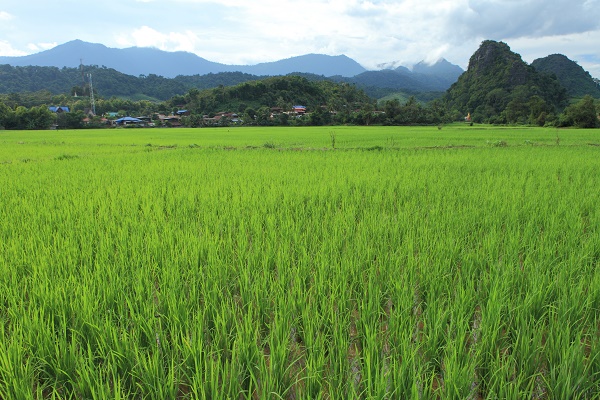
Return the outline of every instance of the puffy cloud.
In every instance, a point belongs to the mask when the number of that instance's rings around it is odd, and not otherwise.
[[[0,21],[8,21],[14,19],[14,16],[11,14],[5,11],[0,11]]]
[[[14,48],[13,47],[8,41],[4,40],[0,40],[0,56],[23,56],[29,54],[27,53]]]
[[[117,42],[122,46],[127,47],[131,46],[144,47],[152,47],[167,51],[182,51],[195,52],[199,38],[195,33],[190,31],[180,32],[172,32],[164,33],[147,26],[143,26],[135,29],[128,35],[123,35],[117,38]]]

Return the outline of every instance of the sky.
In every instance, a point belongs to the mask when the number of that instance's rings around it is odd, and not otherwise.
[[[409,66],[422,60],[433,62],[443,58],[466,69],[470,57],[485,39],[504,41],[528,63],[551,54],[560,53],[577,62],[595,77],[600,79],[600,0],[294,0],[151,0],[53,1],[29,0],[25,2],[0,0],[0,56],[20,56],[39,52],[76,39],[117,48],[138,47],[153,47],[169,51],[189,51],[211,61],[229,64],[255,64],[312,53],[335,55],[345,54],[368,69],[380,69],[384,64]]]

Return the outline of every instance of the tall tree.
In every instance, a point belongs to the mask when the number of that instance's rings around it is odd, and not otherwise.
[[[589,95],[586,96],[578,102],[566,108],[564,114],[563,120],[566,125],[573,125],[580,128],[596,128],[600,126],[600,123],[598,113],[598,109],[595,104],[593,98]]]

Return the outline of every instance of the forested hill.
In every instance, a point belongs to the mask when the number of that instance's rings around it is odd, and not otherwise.
[[[566,91],[554,77],[538,72],[534,68],[523,61],[520,55],[512,52],[506,43],[488,40],[483,42],[480,47],[470,58],[468,69],[448,91],[445,96],[445,100],[450,108],[467,115],[471,113],[475,122],[512,123],[536,123],[543,124],[543,120],[547,115],[559,113],[565,105],[568,97]]]
[[[600,86],[594,80],[590,74],[574,61],[561,54],[554,54],[546,57],[534,60],[531,64],[536,70],[547,73],[554,74],[558,80],[566,89],[568,94],[573,97],[582,97],[586,95],[590,95],[596,98],[600,98]]]
[[[156,75],[141,76],[137,77],[124,74],[111,68],[92,66],[86,66],[84,73],[78,68],[67,68],[28,66],[15,67],[8,65],[0,65],[0,93],[12,93],[35,92],[43,90],[49,91],[53,94],[64,94],[68,93],[82,95],[87,88],[89,80],[86,74],[92,74],[93,84],[95,92],[105,98],[115,97],[140,98],[149,98],[159,100],[166,100],[174,96],[183,94],[192,88],[204,89],[222,86],[229,86],[244,82],[262,78],[257,76],[238,72],[225,72],[214,74],[187,76],[180,76],[171,79]]]
[[[251,81],[228,87],[223,86],[211,89],[203,90],[192,89],[183,96],[176,96],[170,100],[171,105],[187,109],[193,114],[202,114],[227,110],[238,112],[243,112],[252,109],[267,108],[270,115],[270,107],[278,107],[284,110],[290,110],[293,105],[302,105],[307,107],[311,110],[321,110],[323,106],[329,109],[342,112],[346,110],[350,112],[356,108],[362,108],[366,105],[372,105],[372,100],[361,90],[352,85],[345,83],[337,83],[326,80],[312,81],[300,76],[289,75],[266,78],[261,80]]]

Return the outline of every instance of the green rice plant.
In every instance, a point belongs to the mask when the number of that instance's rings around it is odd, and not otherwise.
[[[289,362],[290,355],[289,350],[290,325],[285,316],[281,314],[284,312],[280,311],[275,314],[265,347],[265,354],[260,365],[261,385],[261,392],[263,396],[269,397],[273,396],[285,398],[287,394],[291,389],[292,383],[294,379],[291,375],[291,368],[294,362]]]
[[[35,365],[31,360],[26,358],[26,354],[22,351],[23,345],[19,339],[23,340],[21,330],[18,326],[14,329],[11,340],[4,340],[0,341],[0,398],[12,398],[33,399],[34,397],[32,390],[35,386]],[[2,334],[3,339],[7,337],[6,333],[3,329]],[[45,387],[41,386],[40,391]],[[4,329],[5,324],[1,324]]]
[[[252,313],[245,315],[238,327],[232,358],[239,368],[238,377],[241,393],[246,398],[251,398],[259,386],[260,376],[260,371],[259,367],[263,356],[259,343],[258,331],[255,325]]]
[[[425,365],[421,361],[420,341],[421,337],[419,317],[417,310],[419,305],[415,306],[415,298],[413,288],[414,284],[409,276],[409,271],[404,271],[393,283],[392,300],[393,310],[389,317],[388,335],[389,353],[389,368],[391,372],[389,387],[389,391],[394,397],[407,398],[416,398],[421,390],[419,379],[422,374],[422,369]]]

